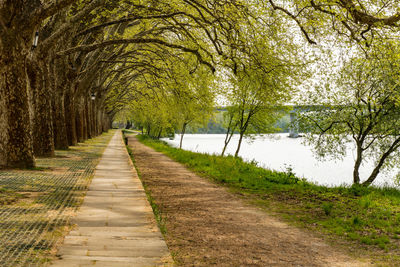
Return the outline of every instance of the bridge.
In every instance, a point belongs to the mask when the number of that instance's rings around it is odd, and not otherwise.
[[[288,110],[290,118],[289,135],[290,138],[297,138],[302,136],[300,135],[299,134],[299,126],[297,118],[297,114],[306,112],[323,110],[332,109],[332,107],[321,105],[281,105],[283,106],[278,106],[274,107],[274,109],[283,110]],[[215,110],[218,111],[222,112],[227,110],[227,108],[223,106],[221,107],[216,107]]]
[[[301,137],[299,134],[299,126],[297,118],[297,114],[300,113],[308,112],[313,111],[319,111],[323,110],[332,109],[333,108],[329,106],[319,105],[293,105],[291,106],[285,106],[285,107],[290,109],[289,113],[290,117],[289,136],[291,138],[296,138]]]

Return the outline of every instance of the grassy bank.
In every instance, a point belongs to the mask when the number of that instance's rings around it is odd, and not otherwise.
[[[227,187],[263,208],[267,209],[285,220],[323,235],[336,243],[344,245],[356,254],[368,252],[372,257],[386,265],[400,265],[400,191],[389,188],[339,187],[329,188],[312,184],[294,176],[290,169],[286,172],[280,172],[268,170],[258,167],[256,163],[248,163],[239,158],[217,156],[190,152],[170,147],[166,143],[154,140],[144,136],[138,136],[141,142],[155,149],[164,153],[175,160],[184,164],[197,173]]]

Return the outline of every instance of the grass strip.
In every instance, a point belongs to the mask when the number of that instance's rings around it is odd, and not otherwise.
[[[400,264],[400,191],[394,188],[385,188],[353,186],[349,187],[344,186],[334,187],[319,186],[296,177],[290,169],[286,172],[274,171],[258,167],[256,162],[246,162],[241,159],[230,156],[223,157],[219,156],[192,152],[174,148],[162,141],[152,139],[144,135],[139,135],[138,139],[145,144],[183,164],[196,173],[217,183],[228,187],[237,193],[251,200],[252,203],[269,210],[293,224],[309,229],[326,237],[335,243],[343,245],[356,255],[366,253],[376,261],[393,264]]]
[[[139,169],[137,168],[133,154],[131,148],[127,145],[126,144],[126,148],[134,166],[142,183],[144,189],[148,200],[151,206],[158,226],[162,234],[165,235],[166,233],[166,222],[164,217],[163,217],[161,212],[159,208],[151,194],[151,192],[147,187],[145,183],[143,183],[143,179],[141,178],[141,174]],[[125,134],[130,132],[123,131],[125,138]]]

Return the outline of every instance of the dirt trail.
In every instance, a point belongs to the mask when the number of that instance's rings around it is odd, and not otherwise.
[[[189,171],[182,165],[173,161],[164,155],[140,143],[133,137],[129,137],[129,143],[133,151],[136,163],[143,180],[166,219],[166,242],[177,263],[186,266],[207,266],[211,265],[226,266],[336,266],[340,267],[349,266],[370,266],[369,264],[356,261],[328,245],[322,240],[280,221],[257,208],[250,205],[225,189]]]

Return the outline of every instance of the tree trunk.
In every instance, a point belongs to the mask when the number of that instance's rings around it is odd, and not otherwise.
[[[87,125],[88,137],[89,139],[93,137],[92,128],[92,101],[91,99],[87,99],[86,101],[87,105],[87,115],[86,119],[87,121]]]
[[[400,138],[397,138],[392,144],[388,150],[382,155],[377,165],[372,172],[368,179],[361,185],[366,186],[367,186],[371,185],[378,175],[384,163],[387,159],[393,152],[399,148],[400,140]]]
[[[362,185],[367,187],[371,185],[377,177],[380,171],[381,166],[377,166],[372,172],[371,174],[366,181],[362,183]]]
[[[85,96],[83,99],[82,109],[83,113],[83,140],[87,140],[89,136],[88,129],[89,126],[87,125],[89,124],[88,117],[88,108],[87,99]]]
[[[68,142],[66,125],[64,97],[63,88],[57,88],[55,94],[53,109],[54,134],[54,141],[55,149],[61,149],[63,150],[68,149]]]
[[[353,173],[353,184],[358,184],[360,183],[360,179],[359,170],[361,165],[362,159],[362,151],[361,144],[359,144],[356,140],[357,150],[357,154],[355,163]]]
[[[96,127],[95,106],[95,102],[96,101],[92,100],[90,102],[90,120],[91,128],[90,126],[91,132],[91,136],[92,138],[96,136]]]
[[[34,152],[35,156],[54,156],[54,142],[52,108],[51,101],[52,103],[52,92],[49,83],[50,78],[49,75],[49,71],[44,61],[45,60],[35,60],[31,61],[27,69],[28,76],[30,81],[30,87],[32,92],[33,108],[33,121],[32,125],[33,141]]]
[[[10,42],[8,43],[3,42],[0,60],[0,167],[14,167],[25,168],[35,166],[35,161],[33,151],[33,145],[31,123],[29,97],[27,87],[26,63],[25,61],[27,50],[15,36],[9,36]]]
[[[240,136],[236,152],[235,153],[235,157],[238,157],[241,146],[242,140],[243,140],[244,132],[240,132]]]
[[[52,105],[53,109],[53,119],[54,139],[54,143],[55,149],[60,149],[64,150],[68,149],[68,140],[66,124],[66,118],[65,103],[66,91],[68,87],[69,83],[69,79],[68,74],[65,70],[66,66],[62,60],[55,60],[51,62],[52,66],[52,76],[54,82],[53,84],[54,92]]]
[[[80,98],[76,104],[76,113],[75,120],[77,137],[77,141],[80,143],[84,141],[83,138],[84,134],[83,131],[84,131],[83,126],[83,111]]]
[[[225,152],[227,147],[230,142],[235,130],[236,126],[237,125],[232,125],[233,119],[233,114],[230,118],[229,124],[227,130],[224,142],[224,146],[222,151],[221,156],[224,156]]]
[[[152,125],[148,124],[147,129],[147,135],[151,136],[150,135],[151,131],[151,126]]]
[[[157,138],[158,139],[162,138],[161,137],[161,133],[162,135],[163,128],[160,128]]]
[[[101,117],[101,132],[100,134],[106,131],[106,119],[105,114],[103,110],[100,111]]]
[[[224,156],[226,149],[231,140],[232,137],[234,133],[233,129],[230,133],[230,129],[228,128],[224,142],[224,146],[222,151],[221,156]]]
[[[95,101],[92,101],[93,105],[92,110],[93,129],[93,135],[96,136],[98,135],[98,129],[97,112],[97,106]]]
[[[186,130],[187,124],[188,123],[183,123],[183,126],[181,131],[180,144],[179,148],[182,149],[183,138]]]
[[[108,120],[109,125],[109,129],[112,129],[113,127],[113,117],[109,116],[108,117],[109,122]]]
[[[97,128],[97,135],[100,135],[102,130],[101,114],[100,110],[97,107],[96,112]]]
[[[77,138],[75,117],[76,115],[74,99],[72,96],[71,88],[67,92],[64,103],[65,110],[66,124],[68,143],[71,146],[75,146],[77,143]]]

